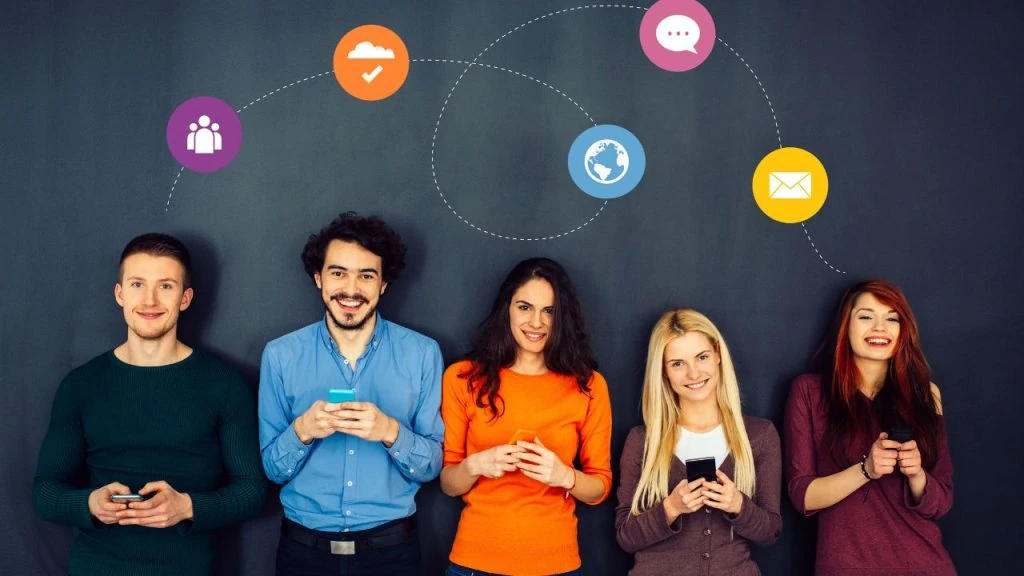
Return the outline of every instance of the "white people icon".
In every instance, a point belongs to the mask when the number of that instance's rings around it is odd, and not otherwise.
[[[187,150],[192,151],[196,154],[212,154],[216,151],[222,150],[222,136],[219,130],[220,127],[218,123],[211,123],[211,118],[207,115],[201,115],[198,120],[198,124],[194,122],[189,125],[190,132],[187,137]]]

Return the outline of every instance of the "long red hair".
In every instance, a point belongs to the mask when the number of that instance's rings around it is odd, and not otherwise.
[[[873,442],[869,429],[869,410],[875,411],[884,430],[894,426],[911,427],[922,457],[922,464],[926,469],[934,466],[937,450],[936,441],[940,424],[936,401],[931,390],[930,369],[921,349],[918,326],[906,297],[898,287],[884,280],[870,280],[854,285],[845,292],[826,338],[816,356],[823,381],[823,398],[828,415],[825,443],[839,463],[846,464],[849,459],[860,457],[849,452],[852,442]],[[849,339],[849,329],[854,303],[863,293],[871,293],[881,303],[892,308],[899,316],[900,328],[895,351],[889,363],[884,384],[869,407],[856,396],[862,377],[856,365]]]

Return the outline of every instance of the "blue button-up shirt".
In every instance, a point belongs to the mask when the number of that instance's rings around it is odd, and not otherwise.
[[[437,478],[442,464],[443,426],[439,411],[441,392],[442,358],[437,341],[377,316],[373,336],[353,368],[339,352],[323,320],[267,343],[262,359],[259,392],[259,434],[264,469],[269,479],[283,485],[280,496],[286,517],[308,528],[327,531],[363,530],[415,513],[414,496],[421,483]],[[391,447],[339,432],[304,446],[291,424],[317,400],[326,400],[330,388],[355,389],[356,401],[372,403],[401,424],[397,440]]]

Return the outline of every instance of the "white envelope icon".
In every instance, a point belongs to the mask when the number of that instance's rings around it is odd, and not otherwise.
[[[773,199],[807,199],[811,198],[812,190],[811,172],[769,172],[769,197]]]

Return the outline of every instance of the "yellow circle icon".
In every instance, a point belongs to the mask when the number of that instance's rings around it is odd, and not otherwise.
[[[825,203],[828,190],[828,178],[824,166],[814,155],[803,149],[792,147],[785,147],[771,152],[760,161],[754,172],[752,184],[754,198],[759,208],[770,218],[778,222],[790,224],[803,222],[815,215]]]

